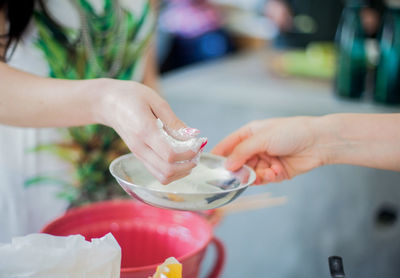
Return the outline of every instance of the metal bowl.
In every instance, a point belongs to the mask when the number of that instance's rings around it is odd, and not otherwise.
[[[246,166],[235,172],[228,171],[224,167],[225,158],[207,153],[201,154],[198,166],[193,169],[191,174],[181,180],[173,182],[167,185],[161,185],[147,170],[140,160],[136,158],[133,154],[124,155],[116,159],[111,163],[110,168],[111,173],[126,192],[130,195],[148,204],[158,207],[171,209],[195,211],[213,209],[227,204],[235,199],[250,185],[255,181],[255,174],[253,170]],[[177,187],[178,183],[188,185],[183,187]]]

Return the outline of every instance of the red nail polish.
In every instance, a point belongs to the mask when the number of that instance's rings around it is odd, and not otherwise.
[[[200,149],[201,150],[207,145],[208,141],[207,139],[206,139],[201,146]]]

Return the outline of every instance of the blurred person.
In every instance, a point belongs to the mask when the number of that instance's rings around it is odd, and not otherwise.
[[[333,114],[320,117],[296,117],[260,120],[249,123],[225,138],[213,149],[213,153],[227,157],[226,165],[227,169],[235,171],[246,164],[254,169],[257,177],[254,184],[266,184],[272,182],[279,182],[307,172],[324,165],[337,164],[348,164],[381,169],[400,171],[400,114]]]
[[[267,0],[264,8],[264,12],[276,25],[279,29],[280,33],[275,41],[275,46],[284,48],[301,47],[306,47],[309,42],[333,41],[335,37],[336,32],[340,19],[343,8],[343,1],[335,0],[327,0],[323,1],[313,0]],[[365,31],[368,36],[375,36],[379,28],[380,15],[383,10],[383,4],[382,0],[365,0],[366,7],[361,10],[361,18]]]
[[[165,8],[160,13],[160,33],[169,40],[169,48],[165,58],[161,65],[161,71],[162,73],[195,63],[219,58],[233,51],[234,48],[229,35],[223,28],[222,23],[222,17],[217,8],[206,0],[167,0]]]
[[[175,115],[165,100],[156,93],[157,79],[152,44],[152,35],[156,20],[150,1],[146,0],[99,0],[57,1],[53,0],[29,1],[0,0],[0,55],[2,59],[0,65],[0,241],[9,241],[11,237],[37,231],[48,221],[63,211],[67,205],[55,199],[52,187],[24,188],[24,182],[27,177],[38,175],[45,171],[65,172],[65,166],[59,165],[53,160],[28,151],[40,145],[52,143],[59,138],[58,130],[50,128],[68,127],[92,124],[101,124],[114,128],[133,153],[140,158],[152,174],[164,184],[187,175],[196,164],[191,160],[198,154],[192,151],[177,153],[160,135],[157,118],[161,119],[170,130],[187,127]],[[198,133],[193,129],[187,129],[188,133]],[[67,79],[80,79],[73,82]]]

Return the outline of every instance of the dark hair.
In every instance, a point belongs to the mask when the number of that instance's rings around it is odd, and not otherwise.
[[[12,43],[17,42],[21,37],[27,26],[28,25],[33,13],[36,0],[0,0],[0,12],[3,12],[7,21],[9,25],[8,32],[4,34],[0,34],[1,38],[5,38],[5,44],[2,46],[5,47],[6,53]],[[6,61],[6,54],[4,54],[4,57],[0,57],[1,60]]]

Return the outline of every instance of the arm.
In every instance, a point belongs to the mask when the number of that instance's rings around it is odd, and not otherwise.
[[[84,125],[88,124],[99,123],[103,121],[94,108],[99,106],[105,94],[99,90],[109,81],[104,80],[74,81],[61,80],[46,78],[42,78],[19,71],[10,67],[4,63],[0,63],[0,123],[9,125],[25,127],[63,127]]]
[[[228,156],[226,167],[231,170],[238,170],[243,164],[247,164],[256,170],[258,184],[281,181],[309,171],[319,166],[331,164],[349,164],[391,170],[400,171],[400,114],[335,114],[322,117],[298,117],[266,120],[253,122],[243,127],[226,138],[214,148],[213,153]]]
[[[338,114],[336,115],[326,116],[316,120],[316,128],[321,131],[317,133],[319,138],[318,142],[321,146],[325,146],[326,150],[326,155],[323,159],[324,164],[349,164],[391,170],[400,171],[400,114]]]
[[[151,89],[139,83],[128,81],[122,81],[107,79],[101,79],[74,81],[43,78],[28,74],[14,69],[0,62],[0,123],[10,125],[26,127],[65,127],[97,123],[107,125],[115,129],[133,153],[142,160],[151,173],[164,184],[187,175],[195,165],[191,160],[195,157],[196,153],[192,151],[177,154],[170,145],[162,138],[155,119],[159,118],[171,129],[177,129],[185,126],[175,115],[168,104]],[[178,165],[177,161],[189,161]]]

